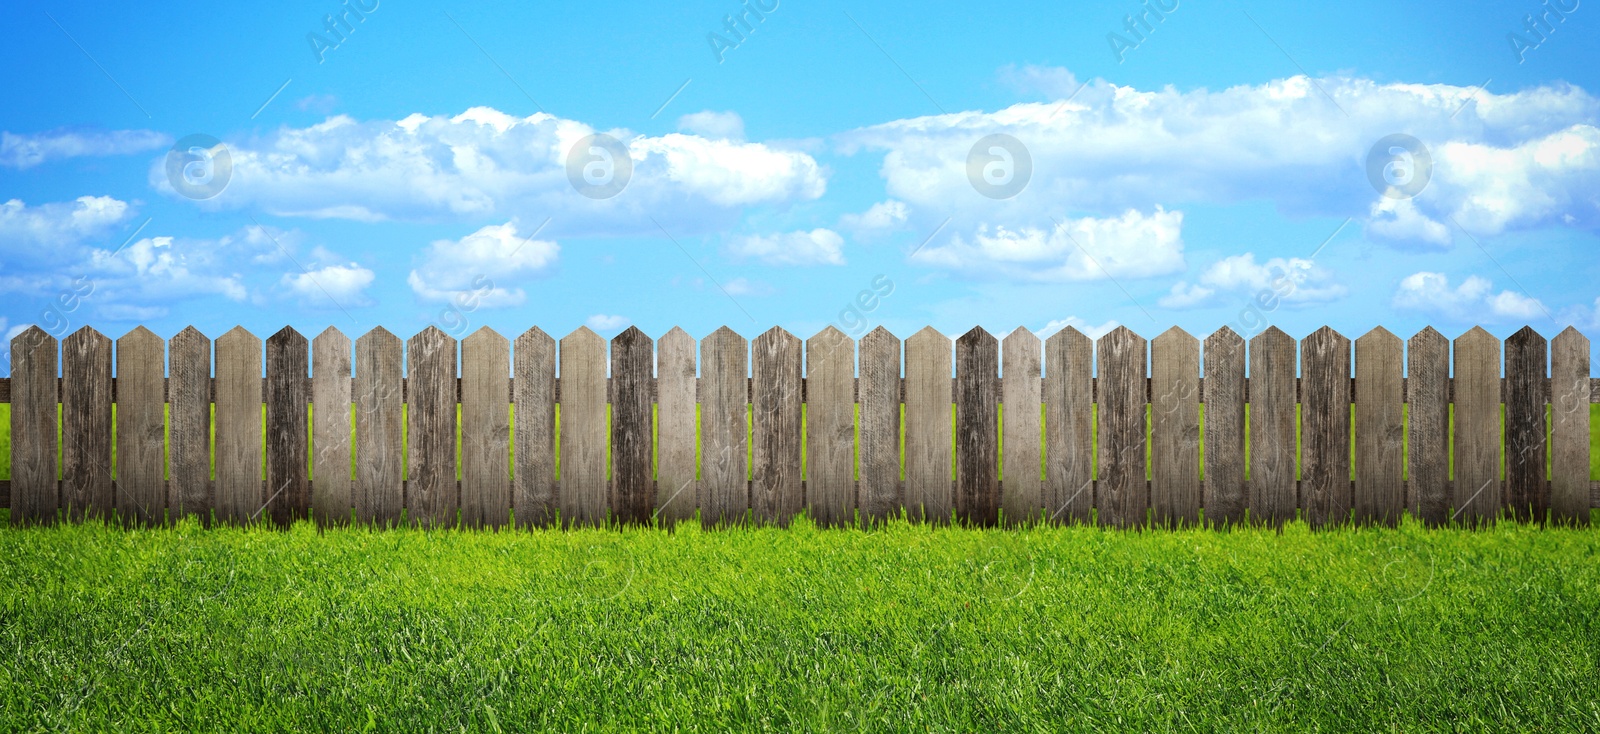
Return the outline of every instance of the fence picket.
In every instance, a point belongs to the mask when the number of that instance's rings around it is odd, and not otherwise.
[[[116,341],[117,411],[116,507],[124,523],[148,526],[165,522],[166,493],[164,471],[164,405],[165,342],[159,337],[140,325]]]
[[[1406,502],[1408,511],[1429,526],[1437,526],[1449,520],[1451,500],[1448,489],[1450,474],[1449,454],[1450,446],[1450,341],[1431,327],[1426,327],[1409,339],[1407,360],[1408,472],[1409,491]]]
[[[1170,526],[1198,524],[1201,499],[1199,469],[1199,341],[1181,329],[1173,327],[1151,341],[1151,449],[1151,507],[1155,524]]]
[[[854,410],[855,343],[832,325],[806,341],[807,403],[807,478],[806,505],[811,518],[820,527],[835,527],[854,521]]]
[[[1204,511],[1207,524],[1223,526],[1244,522],[1248,499],[1245,481],[1246,344],[1242,337],[1226,326],[1206,337],[1204,351],[1204,392],[1202,408],[1204,412]]]
[[[408,340],[406,347],[407,381],[406,385],[408,481],[405,497],[408,523],[423,528],[456,525],[458,505],[456,476],[455,435],[457,400],[456,371],[457,359],[456,340],[435,326],[430,326]]]
[[[174,521],[192,515],[208,527],[212,519],[212,454],[211,450],[212,400],[212,344],[210,339],[190,325],[171,338],[168,345],[169,461],[169,518]]]
[[[1350,470],[1351,360],[1351,341],[1325,325],[1301,341],[1301,355],[1304,385],[1301,410],[1303,451],[1301,469],[1302,482],[1301,501],[1307,521],[1313,529],[1349,523],[1353,501]]]
[[[724,325],[701,341],[702,382],[699,397],[701,404],[701,477],[699,501],[703,526],[708,528],[743,523],[749,506],[747,475],[747,406],[748,342]]]
[[[1570,325],[1551,341],[1551,488],[1550,507],[1553,520],[1566,524],[1587,525],[1590,519],[1589,482],[1591,461],[1590,360],[1590,341]]]
[[[952,473],[953,462],[952,435],[952,339],[927,326],[905,341],[906,418],[905,503],[910,520],[948,523],[954,508]]]
[[[1250,391],[1248,408],[1248,448],[1250,471],[1250,514],[1253,522],[1279,527],[1295,518],[1297,503],[1295,468],[1296,390],[1295,386],[1296,346],[1294,339],[1274,326],[1253,337],[1249,346]]]
[[[511,434],[509,396],[510,362],[510,344],[506,338],[488,327],[482,327],[461,341],[461,522],[468,527],[504,528],[510,521],[511,503],[509,457]]]
[[[1546,407],[1549,397],[1546,369],[1548,354],[1547,341],[1530,327],[1525,326],[1505,340],[1505,392],[1504,399],[1506,500],[1510,511],[1517,520],[1544,522],[1550,509],[1549,487],[1546,482]]]
[[[1501,455],[1500,431],[1501,409],[1500,371],[1501,363],[1501,346],[1498,340],[1480,327],[1475,327],[1455,340],[1454,461],[1453,519],[1469,524],[1488,524],[1495,520],[1502,505],[1502,489],[1499,475]]]
[[[1145,475],[1146,457],[1146,375],[1147,341],[1126,327],[1120,327],[1100,338],[1097,349],[1100,386],[1098,400],[1099,422],[1099,490],[1097,494],[1099,524],[1123,528],[1140,526],[1145,522],[1148,508],[1148,486]]]
[[[1377,523],[1393,526],[1397,523],[1404,508],[1402,473],[1402,455],[1404,426],[1402,386],[1403,347],[1400,338],[1379,326],[1355,340],[1355,405],[1356,475],[1353,502],[1356,522],[1363,525]]]
[[[1094,503],[1093,460],[1093,425],[1094,415],[1093,378],[1093,341],[1070,325],[1056,332],[1045,343],[1045,373],[1042,383],[1042,395],[1046,405],[1044,434],[1047,458],[1044,500],[1047,519],[1051,522],[1088,522]]]
[[[680,328],[674,327],[658,341],[657,387],[658,415],[657,422],[659,462],[654,510],[657,521],[670,529],[681,521],[691,519],[696,511],[699,493],[696,475],[697,404],[696,391],[696,341]]]
[[[1042,397],[1041,364],[1041,342],[1036,334],[1021,326],[1003,339],[1002,392],[1003,441],[1001,499],[1000,506],[1007,526],[1037,521],[1043,509],[1041,446],[1041,419],[1039,407]]]
[[[312,469],[311,506],[313,517],[319,527],[349,524],[352,514],[351,444],[352,426],[352,364],[350,340],[336,328],[330,327],[312,340],[312,436],[314,448]]]
[[[60,507],[68,520],[76,522],[88,517],[108,518],[116,502],[112,476],[112,341],[91,327],[85,326],[61,341],[63,386],[61,391],[62,475],[60,490]]]
[[[752,427],[754,438],[750,504],[755,522],[786,527],[803,506],[802,475],[802,404],[801,383],[803,347],[799,339],[783,329],[775,327],[756,338],[752,344]]]
[[[58,341],[37,326],[32,326],[12,339],[11,344],[11,473],[10,518],[12,525],[49,524],[55,521],[59,504],[59,490],[57,478],[57,376],[59,353]]]
[[[611,374],[614,385],[611,413],[612,476],[614,489],[612,509],[620,523],[648,524],[653,508],[651,459],[652,455],[652,405],[650,385],[654,361],[654,341],[635,326],[630,326],[611,341]]]
[[[558,497],[562,524],[567,527],[600,525],[605,522],[610,504],[605,472],[608,437],[606,433],[606,345],[603,339],[586,327],[580,327],[560,340],[559,371],[561,388],[558,424],[559,487]]]
[[[860,344],[859,386],[861,457],[859,501],[861,516],[868,523],[881,523],[898,514],[902,502],[899,495],[900,461],[900,404],[901,342],[892,333],[880,326],[862,337]]]
[[[242,327],[235,327],[216,340],[215,416],[216,426],[216,475],[215,506],[218,522],[237,525],[255,520],[263,505],[262,422],[262,341]]]
[[[277,527],[288,527],[293,521],[307,518],[310,507],[307,450],[308,446],[307,383],[309,360],[309,346],[306,337],[287,327],[266,340],[266,416],[267,430],[266,453],[267,485],[266,512]]]
[[[557,357],[555,340],[535,326],[519,336],[514,343],[514,370],[513,425],[515,434],[512,509],[517,528],[546,527],[555,521],[558,507],[556,475],[555,432],[556,398],[555,394]]]
[[[956,515],[966,524],[989,526],[997,522],[999,485],[998,472],[998,379],[999,353],[997,339],[980,327],[975,327],[956,340],[956,449],[957,467],[955,501]]]
[[[399,337],[378,326],[357,339],[356,350],[357,481],[354,502],[357,521],[390,526],[400,521],[404,505],[403,481],[405,465],[403,448],[404,390],[402,379],[402,343]]]

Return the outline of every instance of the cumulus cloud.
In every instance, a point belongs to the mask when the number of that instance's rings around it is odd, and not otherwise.
[[[731,111],[721,112],[707,110],[681,116],[678,120],[677,127],[681,131],[711,139],[720,139],[742,141],[745,136],[743,119],[736,113]]]
[[[593,330],[599,332],[618,330],[630,324],[631,320],[625,316],[617,315],[596,314],[589,317],[584,324]]]
[[[767,235],[752,235],[735,238],[727,247],[727,252],[737,258],[746,259],[756,259],[768,265],[844,265],[842,237],[832,230],[819,228],[813,230]]]
[[[1457,286],[1452,288],[1448,276],[1442,273],[1423,271],[1408,276],[1401,281],[1393,298],[1393,304],[1396,308],[1423,312],[1460,321],[1481,321],[1486,322],[1527,321],[1549,313],[1544,305],[1538,300],[1515,291],[1505,290],[1495,293],[1490,280],[1477,276],[1469,276]]]
[[[1028,226],[1017,228],[980,224],[972,235],[955,234],[946,244],[924,247],[913,256],[913,262],[968,273],[989,273],[1020,280],[1049,281],[1078,281],[1105,278],[1142,278],[1176,272],[1185,268],[1181,232],[1183,213],[1156,208],[1150,215],[1132,209],[1116,217],[1059,220],[1047,228]]]
[[[861,214],[847,213],[840,217],[840,227],[862,234],[871,234],[901,228],[907,221],[910,211],[904,202],[892,200],[875,203]]]
[[[394,220],[480,221],[485,218],[550,217],[562,233],[598,235],[657,233],[657,220],[679,233],[715,231],[734,224],[745,206],[786,204],[819,198],[826,190],[825,172],[810,155],[764,145],[675,133],[652,137],[616,130],[609,133],[627,145],[632,172],[626,187],[612,198],[592,199],[578,193],[568,179],[568,154],[580,140],[599,131],[583,123],[540,113],[520,119],[487,107],[475,107],[453,117],[414,114],[400,120],[358,120],[342,114],[305,128],[284,127],[258,139],[228,141],[233,163],[232,184],[204,207],[258,207],[276,215],[369,221]],[[152,165],[149,177],[153,187],[171,193],[160,165]],[[590,160],[578,151],[580,165]]]
[[[1227,296],[1249,298],[1264,292],[1272,294],[1277,302],[1293,305],[1304,305],[1329,302],[1343,297],[1349,292],[1345,286],[1336,282],[1332,273],[1309,259],[1274,257],[1258,264],[1253,253],[1226,257],[1209,266],[1199,277],[1196,283],[1180,281],[1157,303],[1164,308],[1183,309],[1220,305]]]
[[[1449,229],[1444,223],[1433,220],[1419,212],[1413,200],[1382,197],[1372,204],[1365,232],[1373,238],[1404,244],[1416,244],[1447,247],[1452,243]]]
[[[375,276],[373,271],[353,262],[346,264],[334,264],[307,270],[298,274],[284,274],[281,284],[308,305],[331,307],[349,307],[371,305],[364,290],[374,282]]]
[[[109,196],[82,196],[71,202],[52,202],[31,206],[16,198],[0,204],[0,256],[9,261],[33,262],[59,259],[74,252],[77,247],[91,240],[106,236],[129,219],[133,213],[129,204]]]
[[[436,240],[423,251],[421,263],[408,275],[408,283],[420,301],[448,302],[470,292],[478,306],[492,308],[520,305],[526,298],[525,291],[509,284],[527,281],[549,272],[557,264],[560,248],[555,241],[532,239],[538,233],[519,234],[517,221],[513,220],[504,224],[486,226],[458,240]]]
[[[173,139],[166,134],[148,130],[85,131],[67,130],[56,130],[31,134],[18,134],[0,131],[0,165],[23,170],[53,160],[77,157],[127,155],[165,147],[172,144]]]

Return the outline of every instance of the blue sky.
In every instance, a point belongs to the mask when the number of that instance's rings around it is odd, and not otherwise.
[[[1527,323],[1544,333],[1600,327],[1600,80],[1596,79],[1600,8],[1531,2],[1289,5],[1264,3],[1031,3],[997,6],[722,0],[665,4],[447,4],[325,0],[246,8],[214,3],[133,8],[14,2],[0,9],[0,198],[0,319],[8,333],[37,322],[61,336],[87,323],[115,337],[140,323],[167,337],[191,323],[213,337],[240,323],[263,337],[289,324],[311,335],[332,324],[353,335],[381,325],[406,336],[434,323],[460,337],[485,324],[511,336],[535,324],[558,336],[587,323],[608,338],[631,322],[656,337],[676,325],[699,337],[724,324],[750,337],[776,324],[806,337],[832,323],[855,335],[880,323],[902,337],[930,324],[943,331],[1080,328],[1094,335],[1118,323],[1151,337],[1176,324],[1200,336],[1226,325],[1249,335],[1271,322],[1299,337],[1326,323],[1354,337],[1379,324],[1405,336],[1430,323],[1452,337],[1478,323],[1503,336]],[[1375,169],[1369,154],[1388,135],[1411,136],[1419,150],[1383,144]],[[211,137],[190,155],[190,135]]]

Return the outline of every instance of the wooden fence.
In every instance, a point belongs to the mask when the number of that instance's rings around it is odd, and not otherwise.
[[[1430,327],[1403,342],[1381,327],[1353,341],[1325,327],[1299,341],[1273,327],[1247,341],[1224,327],[1201,342],[1176,327],[1149,341],[1122,327],[1095,341],[1069,327],[1044,340],[1022,328],[1000,339],[978,328],[954,340],[928,327],[903,341],[879,327],[856,342],[832,327],[804,341],[778,328],[749,341],[724,326],[699,342],[676,327],[656,342],[634,327],[607,342],[584,327],[557,341],[535,327],[511,341],[486,327],[460,341],[431,326],[406,342],[379,327],[354,342],[331,327],[311,341],[288,328],[263,341],[239,327],[212,341],[191,326],[166,342],[141,326],[115,341],[87,327],[61,341],[34,327],[11,342],[13,377],[0,383],[0,399],[11,402],[12,476],[5,493],[16,525],[105,515],[149,525],[189,515],[229,523],[314,517],[320,523],[516,526],[675,523],[698,515],[706,526],[751,522],[784,525],[803,510],[822,527],[876,521],[905,512],[913,519],[972,523],[1093,522],[1114,526],[1238,523],[1393,524],[1406,510],[1430,524],[1479,524],[1501,517],[1585,523],[1600,493],[1590,479],[1590,404],[1600,399],[1600,380],[1590,379],[1590,341],[1570,327],[1550,342],[1528,327],[1502,342],[1476,327],[1452,342]]]

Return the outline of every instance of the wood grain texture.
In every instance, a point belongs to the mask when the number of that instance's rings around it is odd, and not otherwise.
[[[1201,507],[1199,393],[1200,349],[1199,339],[1174,326],[1150,342],[1151,362],[1151,481],[1150,500],[1154,524],[1168,527],[1193,526],[1199,524]]]
[[[652,462],[652,408],[651,381],[655,362],[654,341],[635,326],[630,326],[611,341],[611,374],[613,385],[611,416],[612,471],[615,501],[612,510],[619,522],[637,525],[649,524],[654,508]]]
[[[1552,521],[1563,524],[1587,525],[1590,519],[1591,413],[1589,401],[1591,360],[1590,341],[1570,325],[1551,341],[1551,471],[1550,506]]]
[[[1449,451],[1450,447],[1450,341],[1431,327],[1426,327],[1409,339],[1407,361],[1408,472],[1407,509],[1431,528],[1448,522],[1451,512]]]
[[[58,340],[35,325],[11,339],[11,472],[10,519],[13,526],[54,523],[60,502],[57,475],[58,375],[59,345]]]
[[[952,339],[927,326],[905,341],[905,384],[906,456],[905,503],[910,520],[918,522],[948,523],[954,508],[952,477],[953,454],[952,443]]]
[[[1145,477],[1146,455],[1146,381],[1147,341],[1126,327],[1119,327],[1101,338],[1098,343],[1099,483],[1097,495],[1098,520],[1101,524],[1121,528],[1140,526],[1145,522],[1149,500],[1148,484]]]
[[[675,327],[658,340],[657,386],[658,488],[654,505],[656,521],[667,529],[693,517],[697,509],[698,495],[696,472],[697,412],[696,381],[696,341],[680,328]]]
[[[509,399],[510,361],[510,343],[506,338],[488,327],[482,327],[461,341],[461,456],[461,520],[466,527],[501,529],[511,522],[510,452],[511,420]]]
[[[215,509],[218,522],[236,525],[254,521],[263,504],[262,363],[262,341],[241,327],[236,327],[216,340],[215,417],[216,427],[215,474]]]
[[[312,340],[312,428],[313,450],[311,514],[319,527],[348,525],[352,517],[352,368],[351,340],[336,328],[329,327]]]
[[[1000,507],[1005,523],[1010,526],[1039,521],[1044,508],[1041,453],[1042,347],[1039,337],[1025,328],[1019,327],[1005,337],[1002,344],[1001,410],[1002,426],[1002,476]]]
[[[1355,417],[1356,469],[1353,502],[1355,522],[1361,525],[1379,524],[1396,526],[1405,508],[1403,493],[1403,442],[1405,426],[1402,395],[1403,345],[1399,337],[1378,326],[1355,341]]]
[[[701,340],[701,381],[699,398],[702,405],[700,422],[702,439],[699,505],[703,527],[709,528],[744,523],[749,504],[747,474],[747,407],[748,341],[728,328],[722,327]]]
[[[164,415],[165,341],[141,325],[120,338],[116,342],[117,412],[116,506],[123,523],[148,527],[164,523],[166,503],[164,440]]]
[[[267,475],[265,513],[277,527],[287,528],[292,522],[308,518],[311,503],[308,470],[308,396],[309,344],[306,338],[293,329],[286,327],[266,340],[266,471]]]
[[[861,338],[859,348],[859,404],[861,429],[859,505],[863,520],[872,524],[880,524],[900,514],[902,503],[899,487],[901,468],[900,454],[901,376],[901,341],[880,325]]]
[[[407,381],[406,385],[408,478],[405,494],[407,520],[411,525],[424,528],[453,526],[457,524],[458,486],[456,479],[455,433],[457,402],[457,341],[436,326],[430,326],[407,341],[406,350]]]
[[[174,521],[192,514],[208,527],[212,520],[213,497],[212,492],[211,412],[212,406],[212,342],[191,325],[174,336],[168,342],[169,482],[168,491],[169,517]],[[349,387],[347,378],[344,382],[347,395]]]
[[[558,426],[559,504],[563,526],[598,526],[606,522],[610,501],[605,471],[608,440],[606,432],[607,389],[606,384],[606,342],[587,327],[581,327],[560,339],[559,372],[561,383]]]
[[[1548,346],[1546,339],[1526,325],[1506,339],[1505,346],[1505,457],[1506,499],[1513,517],[1521,522],[1535,521],[1544,522],[1550,510],[1549,486],[1546,481],[1546,405],[1549,400],[1549,383],[1546,373]]]
[[[783,329],[775,327],[756,338],[752,345],[753,400],[752,425],[754,438],[751,495],[750,500],[754,522],[786,527],[803,508],[802,467],[802,392],[803,344],[799,339]]]
[[[1471,525],[1493,523],[1502,507],[1502,491],[1500,485],[1501,437],[1500,432],[1501,406],[1500,384],[1501,346],[1498,340],[1480,327],[1475,327],[1455,340],[1454,451],[1453,519]]]
[[[806,341],[807,402],[806,505],[810,517],[820,527],[835,527],[854,522],[855,494],[854,478],[855,342],[836,328],[829,326]]]
[[[517,528],[547,527],[556,521],[558,509],[558,486],[556,480],[556,434],[555,430],[557,345],[552,337],[535,327],[521,334],[514,343],[514,465],[511,503]]]
[[[1249,435],[1248,440],[1249,465],[1250,513],[1253,522],[1281,528],[1283,524],[1295,518],[1297,503],[1295,472],[1296,344],[1292,337],[1273,325],[1249,341],[1250,392],[1248,410]]]
[[[1307,521],[1313,529],[1339,526],[1349,523],[1353,504],[1350,464],[1351,429],[1351,341],[1325,325],[1306,337],[1301,344],[1301,358],[1303,375],[1301,501]]]
[[[109,338],[86,326],[61,341],[62,392],[61,397],[62,464],[60,494],[60,508],[68,520],[76,522],[89,518],[109,518],[116,503],[112,474],[112,343]]]
[[[1070,325],[1060,330],[1045,341],[1045,360],[1042,393],[1045,406],[1046,477],[1043,492],[1047,517],[1050,522],[1089,522],[1094,504],[1093,477],[1093,424],[1094,416],[1093,375],[1093,341]]]
[[[1245,521],[1248,500],[1245,483],[1245,430],[1246,348],[1244,339],[1226,326],[1207,337],[1204,347],[1204,512],[1208,524],[1225,527]]]
[[[404,509],[403,393],[402,372],[403,365],[402,342],[397,336],[378,326],[359,338],[356,344],[355,388],[356,396],[357,452],[356,488],[354,494],[355,516],[359,522],[388,526],[399,523]]]
[[[992,526],[997,522],[999,507],[998,388],[999,347],[995,337],[978,326],[956,339],[955,350],[956,380],[956,459],[955,514],[965,525]]]

